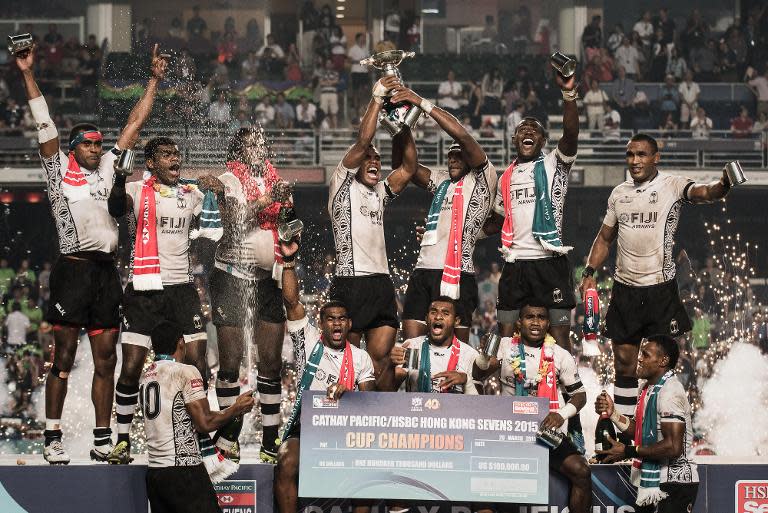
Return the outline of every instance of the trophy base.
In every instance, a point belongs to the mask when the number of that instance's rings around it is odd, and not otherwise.
[[[423,112],[422,109],[416,106],[410,106],[402,121],[396,121],[391,119],[384,113],[381,114],[379,120],[380,125],[388,131],[392,138],[401,132],[404,126],[408,126],[412,131]]]

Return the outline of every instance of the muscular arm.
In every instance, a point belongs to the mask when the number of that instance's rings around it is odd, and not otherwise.
[[[394,194],[398,194],[406,187],[418,170],[417,153],[414,139],[410,130],[406,127],[398,134],[393,138],[392,153],[392,164],[394,169],[387,179],[390,189]]]
[[[115,174],[115,180],[108,198],[108,211],[111,216],[117,218],[122,216],[133,208],[133,198],[127,194],[126,187],[126,176],[119,175]]]
[[[720,180],[714,181],[708,184],[695,184],[690,187],[687,192],[687,196],[690,201],[694,203],[709,203],[724,198],[728,193],[731,187],[725,171]]]
[[[41,123],[50,124],[49,130],[55,131],[55,127],[48,113],[44,98],[35,80],[33,69],[35,49],[33,48],[25,57],[16,57],[16,62],[21,72],[27,98],[30,103],[31,108],[33,104],[37,107],[44,107],[44,113],[42,116],[49,119],[38,119],[42,114],[35,115],[37,108],[32,108],[32,113],[38,126],[39,135],[39,147],[40,155],[44,158],[50,158],[59,151],[60,141],[58,134],[48,140],[46,135],[42,135],[46,132],[41,130]]]
[[[234,405],[221,411],[211,411],[207,398],[191,402],[185,405],[189,413],[195,427],[198,432],[207,433],[218,430],[226,425],[234,418],[250,410],[253,405],[253,401],[250,390],[239,397]]]
[[[116,145],[121,149],[132,149],[137,141],[140,132],[147,120],[151,112],[158,86],[164,75],[167,66],[167,62],[165,58],[158,55],[158,44],[155,44],[152,53],[151,76],[147,84],[145,91],[130,113],[127,121],[121,132]]]
[[[558,144],[558,148],[563,155],[572,156],[577,153],[579,128],[579,118],[577,101],[563,101],[563,134]],[[573,90],[576,86],[575,75],[568,80],[564,80],[558,74],[557,81],[562,90],[569,91]]]
[[[605,261],[608,256],[611,246],[616,239],[618,232],[617,226],[611,227],[603,224],[594,241],[591,247],[587,263],[588,266],[598,269]]]
[[[286,311],[286,316],[289,321],[301,320],[305,315],[305,309],[300,300],[300,294],[298,278],[294,267],[283,267],[282,284],[283,301]],[[298,242],[292,241],[288,243],[280,242],[281,250],[285,258],[295,255],[298,251]]]

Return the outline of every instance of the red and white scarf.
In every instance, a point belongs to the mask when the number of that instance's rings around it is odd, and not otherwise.
[[[464,217],[464,204],[463,187],[464,177],[456,185],[453,193],[451,211],[451,220],[449,236],[440,287],[440,293],[454,299],[458,299],[460,294],[460,284],[463,241]]]
[[[347,390],[354,390],[355,384],[355,374],[353,358],[350,342],[346,341],[342,360],[341,364],[339,382],[344,385]]]
[[[133,265],[133,277],[132,282],[135,290],[163,290],[161,275],[157,233],[156,204],[154,185],[158,179],[153,175],[143,181],[140,197],[139,213],[135,238]]]
[[[514,238],[514,231],[513,216],[511,202],[511,191],[510,189],[512,177],[516,163],[516,160],[513,161],[501,176],[501,183],[500,183],[502,195],[504,211],[504,219],[501,231],[501,239],[502,247],[508,248],[512,245]]]

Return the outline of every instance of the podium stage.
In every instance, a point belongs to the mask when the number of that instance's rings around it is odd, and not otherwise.
[[[48,466],[39,455],[7,455],[0,458],[0,513],[148,513],[144,479],[146,467],[140,463],[123,466],[97,465],[87,461],[73,461],[69,466]],[[694,513],[738,513],[767,510],[768,499],[754,499],[760,495],[743,489],[747,486],[765,486],[768,492],[768,462],[756,458],[751,461],[706,457],[699,460],[700,487]],[[244,463],[232,478],[218,485],[219,499],[224,513],[273,513],[272,486],[273,466],[259,463]],[[628,482],[629,466],[593,465],[593,513],[633,513],[634,491]],[[550,483],[550,505],[505,505],[498,509],[511,513],[562,513],[566,506],[567,483],[552,473]],[[305,513],[348,513],[349,502],[305,499]],[[466,505],[431,503],[411,510],[416,513],[470,513]],[[243,461],[255,461],[255,455],[246,454]],[[740,503],[736,502],[737,489],[742,490]],[[372,513],[383,513],[383,508],[377,506]],[[742,507],[752,500],[752,506]],[[739,480],[752,482],[738,484]]]

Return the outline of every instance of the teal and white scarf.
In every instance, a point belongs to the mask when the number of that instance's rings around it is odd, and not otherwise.
[[[209,190],[204,193],[202,209],[199,222],[199,229],[192,230],[190,233],[190,238],[195,239],[199,237],[207,238],[215,242],[219,240],[223,234],[223,229],[220,212],[215,192]],[[194,185],[199,186],[199,181],[191,179],[181,179],[178,181],[182,184]]]

